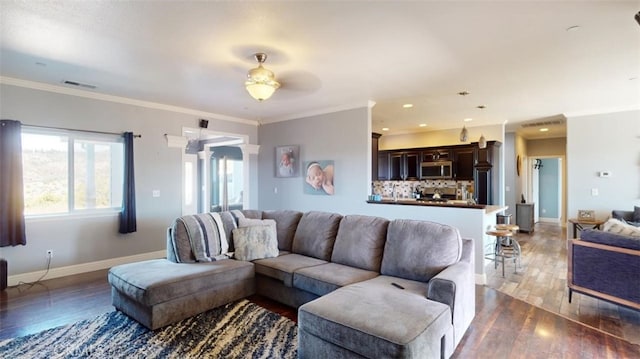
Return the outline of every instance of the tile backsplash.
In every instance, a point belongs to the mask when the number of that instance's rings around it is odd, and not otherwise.
[[[379,194],[385,197],[392,197],[394,184],[399,198],[412,198],[417,185],[422,189],[430,187],[436,188],[449,187],[460,188],[461,186],[465,186],[469,188],[473,188],[474,181],[439,180],[424,180],[420,181],[372,181],[372,194]]]

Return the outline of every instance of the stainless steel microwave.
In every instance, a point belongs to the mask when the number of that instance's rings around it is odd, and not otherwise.
[[[437,161],[433,162],[421,162],[421,168],[420,179],[451,179],[453,175],[452,170],[452,161]]]

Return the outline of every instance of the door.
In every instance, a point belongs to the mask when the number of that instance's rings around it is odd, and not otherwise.
[[[183,156],[183,187],[182,215],[198,213],[198,178],[197,173],[198,163],[198,159],[197,155],[184,153]]]
[[[209,184],[210,188],[209,192],[210,196],[210,212],[219,212],[243,208],[243,183],[244,185],[242,152],[238,147],[230,146],[224,146],[220,147],[212,147],[210,159],[210,180]]]

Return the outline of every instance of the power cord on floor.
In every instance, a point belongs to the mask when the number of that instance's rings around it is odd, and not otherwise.
[[[47,257],[47,261],[46,270],[44,274],[39,278],[35,281],[31,282],[26,282],[20,281],[18,284],[18,289],[23,285],[28,285],[28,286],[27,290],[31,288],[35,285],[41,282],[46,276],[49,272],[52,259],[52,254],[48,252]]]

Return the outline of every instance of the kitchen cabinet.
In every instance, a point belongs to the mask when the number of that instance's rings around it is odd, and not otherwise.
[[[379,151],[377,155],[377,169],[372,171],[375,180],[383,181],[385,180],[389,180],[390,176],[389,165],[390,154],[389,151]]]
[[[465,147],[460,147],[453,150],[453,158],[454,168],[453,175],[455,180],[474,180],[475,151],[474,146],[463,146]]]
[[[444,161],[451,160],[450,156],[450,152],[448,149],[440,148],[435,148],[433,149],[426,149],[422,151],[421,161],[427,162]]]
[[[420,151],[390,151],[389,158],[389,180],[419,180],[420,160]]]
[[[489,141],[484,149],[477,148],[476,153],[476,161],[474,167],[474,196],[478,204],[492,205],[497,203],[497,189],[498,179],[499,171],[493,166],[499,164],[499,153],[498,148],[501,144],[496,141]]]
[[[379,139],[382,135],[378,133],[372,133],[371,151],[372,167],[372,180],[379,180],[378,177],[378,172],[379,164],[378,166],[379,144]]]

